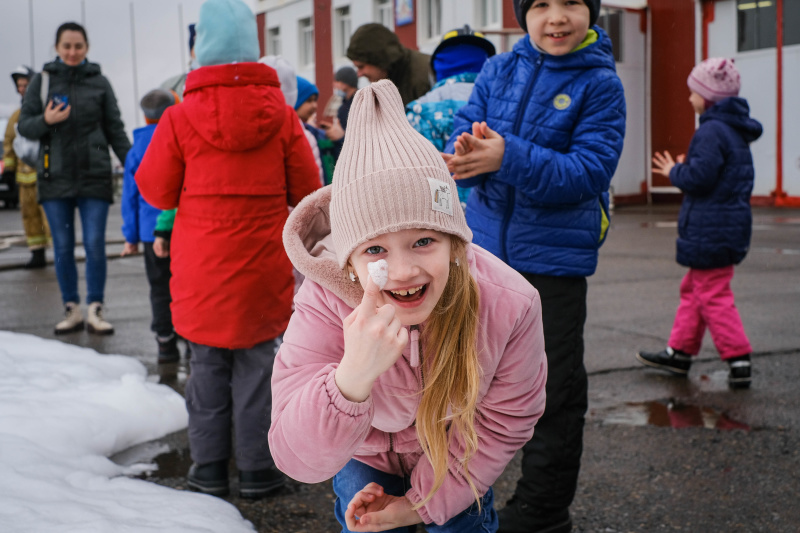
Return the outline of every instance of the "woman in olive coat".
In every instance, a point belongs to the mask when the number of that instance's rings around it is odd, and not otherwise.
[[[105,231],[109,207],[113,200],[112,168],[109,145],[120,160],[124,162],[130,146],[111,85],[101,73],[100,66],[87,60],[88,42],[85,29],[77,23],[69,22],[58,27],[56,38],[56,59],[44,65],[43,72],[34,76],[24,99],[19,122],[19,134],[32,139],[39,139],[41,144],[37,166],[38,198],[44,209],[52,231],[56,272],[67,316],[54,327],[56,335],[82,329],[84,324],[78,291],[78,273],[74,255],[75,241],[75,209],[80,213],[86,259],[87,304],[89,304],[87,328],[91,333],[112,334],[114,329],[102,316],[106,275]],[[43,101],[41,93],[42,82],[47,84],[47,96]]]

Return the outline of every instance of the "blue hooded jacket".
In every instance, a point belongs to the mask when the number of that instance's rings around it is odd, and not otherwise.
[[[471,123],[483,121],[505,138],[505,151],[499,171],[458,182],[458,186],[475,186],[467,205],[467,221],[474,234],[473,242],[487,249],[521,272],[561,276],[587,276],[593,274],[597,266],[598,249],[604,240],[608,226],[608,189],[622,150],[626,115],[623,87],[616,73],[610,38],[596,25],[597,41],[567,55],[552,56],[538,52],[527,37],[518,41],[511,52],[495,56],[487,61],[478,77],[468,104],[460,109],[455,118],[455,128],[444,152],[453,153],[454,141],[460,133],[471,130]]]
[[[679,217],[679,237],[677,241],[677,263],[696,269],[719,268],[741,263],[749,249],[752,227],[750,199],[754,183],[754,166],[749,144],[762,135],[762,124],[749,117],[748,101],[738,97],[731,97],[718,102],[699,117],[700,124],[691,141],[685,164],[675,164],[670,173],[670,181],[685,194]]]
[[[135,179],[135,174],[150,143],[157,124],[152,124],[137,129],[133,131],[134,142],[126,157],[124,172],[121,208],[123,221],[122,232],[126,242],[134,243],[143,242],[151,243],[155,241],[154,232],[158,216],[163,211],[150,205],[140,194]]]

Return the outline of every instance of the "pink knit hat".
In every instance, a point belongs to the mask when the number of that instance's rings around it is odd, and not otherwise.
[[[734,60],[726,58],[709,58],[698,64],[691,72],[687,80],[688,88],[710,102],[717,102],[725,98],[738,96],[741,84],[740,75],[734,64]]]
[[[331,231],[339,265],[343,269],[356,246],[379,235],[404,229],[425,228],[455,235],[470,243],[473,234],[467,225],[458,197],[455,183],[437,149],[408,123],[400,95],[395,85],[390,80],[382,80],[357,91],[351,107],[344,144],[334,172],[330,209]]]

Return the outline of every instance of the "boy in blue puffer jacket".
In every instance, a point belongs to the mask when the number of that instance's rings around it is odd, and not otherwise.
[[[729,364],[728,384],[731,389],[749,388],[751,381],[751,347],[736,306],[730,284],[734,273],[734,266],[743,260],[749,248],[752,226],[750,199],[754,182],[754,166],[749,144],[762,136],[762,124],[749,117],[748,101],[738,97],[741,76],[730,58],[710,58],[697,65],[689,75],[687,83],[691,92],[689,100],[700,119],[700,125],[690,143],[688,157],[678,156],[676,163],[668,152],[654,154],[654,171],[668,177],[684,194],[678,225],[677,263],[690,268],[680,285],[680,301],[667,347],[660,352],[639,352],[636,357],[642,364],[667,371],[686,378],[693,358],[700,350],[703,337],[707,328],[722,359]]]
[[[180,359],[176,333],[174,332],[170,308],[171,299],[170,284],[171,275],[169,255],[162,256],[154,245],[160,228],[158,219],[165,220],[162,211],[150,205],[140,194],[135,179],[135,174],[149,145],[159,120],[166,109],[177,102],[177,94],[163,89],[155,89],[145,94],[140,103],[147,125],[133,131],[134,142],[126,158],[124,171],[121,209],[123,220],[122,230],[125,242],[121,256],[138,253],[138,242],[144,243],[144,256],[146,273],[150,287],[150,298],[152,315],[151,330],[155,333],[158,346],[158,364],[175,363]]]
[[[467,221],[474,234],[473,242],[491,251],[525,276],[538,290],[542,300],[544,333],[549,371],[546,409],[524,451],[521,477],[513,497],[499,513],[500,532],[571,532],[569,508],[575,493],[580,465],[584,417],[587,406],[587,378],[583,360],[583,329],[586,316],[587,277],[595,272],[599,249],[608,231],[608,189],[622,150],[626,115],[623,88],[617,75],[610,38],[596,25],[600,7],[600,0],[514,0],[517,19],[529,36],[517,42],[512,52],[489,58],[479,75],[469,102],[456,115],[455,128],[443,155],[459,186],[474,186],[467,205]]]

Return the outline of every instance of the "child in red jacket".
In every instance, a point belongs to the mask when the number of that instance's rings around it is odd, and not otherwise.
[[[195,52],[201,67],[188,74],[183,103],[166,110],[136,175],[141,194],[150,204],[163,210],[178,207],[171,242],[172,272],[172,313],[175,330],[192,346],[191,376],[186,389],[191,454],[194,464],[188,473],[189,488],[221,497],[229,492],[227,465],[232,454],[231,425],[235,432],[235,454],[242,498],[260,498],[284,484],[284,477],[274,467],[267,440],[271,407],[270,380],[275,353],[290,317],[294,285],[292,267],[281,243],[281,232],[290,207],[321,186],[312,154],[292,108],[286,105],[275,70],[257,61],[259,54],[256,25],[252,11],[240,0],[207,0],[200,9]]]

